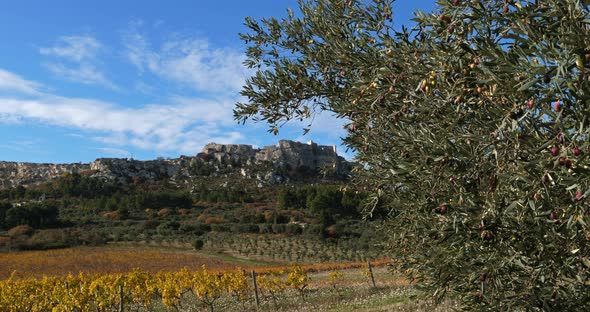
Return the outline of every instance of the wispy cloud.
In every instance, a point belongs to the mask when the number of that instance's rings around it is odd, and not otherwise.
[[[135,91],[145,95],[152,95],[156,94],[156,88],[142,81],[137,81],[134,86]]]
[[[154,49],[147,38],[139,32],[141,23],[133,23],[131,28],[124,36],[124,43],[126,47],[126,58],[141,71],[148,71],[164,79],[179,83],[198,91],[212,93],[227,93],[236,94],[242,86],[246,78],[251,73],[242,65],[245,58],[244,54],[234,49],[213,47],[206,38],[193,38],[169,40],[163,43],[158,49]]]
[[[53,47],[39,48],[39,54],[58,59],[58,61],[45,62],[44,66],[56,76],[74,82],[90,85],[101,85],[111,89],[118,89],[97,67],[97,57],[104,49],[103,45],[95,38],[91,36],[86,35],[84,36],[63,36],[57,39]]]
[[[46,48],[40,48],[39,51],[42,55],[46,55],[59,57],[69,59],[78,62],[90,60],[93,60],[103,47],[101,43],[96,39],[90,36],[63,36],[58,38],[54,46]]]
[[[0,69],[0,91],[8,91],[29,94],[38,94],[41,88],[40,84],[32,81],[26,80],[18,75],[2,69]]]
[[[233,98],[221,97],[213,100],[185,97],[170,98],[167,103],[157,104],[148,104],[137,107],[128,107],[94,99],[65,97],[46,93],[41,93],[33,98],[25,98],[14,96],[0,96],[0,122],[6,122],[11,119],[23,121],[32,121],[44,124],[70,128],[91,133],[95,140],[111,145],[120,146],[131,146],[147,150],[182,152],[193,153],[209,141],[234,142],[244,137],[238,132],[230,129],[234,123],[232,109],[234,102]]]
[[[84,63],[79,65],[78,67],[68,67],[63,64],[59,63],[55,64],[49,63],[44,66],[49,70],[55,75],[62,78],[79,83],[84,84],[91,85],[96,84],[104,86],[114,90],[119,89],[114,84],[105,77],[103,73],[99,71],[92,65]]]
[[[100,148],[97,148],[95,149],[107,155],[121,157],[130,157],[131,155],[132,154],[128,151],[123,149],[110,147],[104,147]]]
[[[232,120],[230,115],[219,109],[219,103],[196,99],[177,102],[167,105],[154,104],[136,108],[129,108],[89,99],[54,97],[45,97],[37,100],[6,98],[1,98],[0,115],[11,116],[26,120],[32,120],[51,125],[74,128],[80,130],[97,132],[106,134],[96,138],[106,143],[121,145],[129,145],[144,149],[151,149],[167,151],[181,150],[186,151],[186,145],[203,144],[215,138],[235,139],[241,136],[233,132],[226,134],[221,130]],[[228,101],[221,105],[230,105],[234,102]]]
[[[76,133],[69,133],[65,135],[67,136],[77,138],[84,138],[84,136],[80,134]]]
[[[163,79],[184,85],[201,92],[225,95],[237,99],[237,94],[244,84],[247,77],[252,75],[253,71],[244,67],[245,55],[237,50],[229,48],[217,48],[212,46],[208,39],[200,38],[166,39],[159,47],[154,47],[148,38],[141,30],[144,25],[143,21],[135,21],[130,24],[128,32],[124,33],[125,56],[141,72],[148,72],[154,74]],[[329,112],[322,112],[315,115],[314,119],[301,122],[293,121],[286,126],[291,130],[307,127],[310,121],[313,125],[310,134],[326,136],[335,141],[347,134],[343,127],[347,120],[339,119]],[[231,110],[234,106],[226,109]]]

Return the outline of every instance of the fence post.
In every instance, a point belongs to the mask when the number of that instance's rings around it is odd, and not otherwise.
[[[371,262],[369,261],[367,261],[368,268],[370,275],[373,287],[374,287],[375,289],[376,285],[373,272]]]
[[[251,274],[253,282],[254,289],[255,295],[255,301],[257,306],[259,306],[260,303],[259,300],[258,288],[257,283],[256,274],[254,270],[251,270]]]
[[[118,311],[120,312],[124,312],[124,299],[123,288],[123,284],[119,285],[119,306]]]

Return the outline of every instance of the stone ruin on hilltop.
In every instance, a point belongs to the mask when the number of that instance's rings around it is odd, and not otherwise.
[[[94,176],[123,181],[127,181],[131,178],[152,179],[161,179],[168,178],[174,184],[180,185],[188,183],[195,174],[191,167],[197,165],[205,165],[211,167],[211,175],[223,178],[228,177],[237,172],[244,178],[256,179],[259,185],[281,183],[289,181],[296,173],[301,174],[317,173],[321,170],[328,170],[333,177],[345,178],[350,174],[351,164],[337,154],[335,146],[323,146],[312,142],[304,143],[285,140],[280,140],[277,146],[268,146],[261,148],[255,148],[251,145],[237,144],[223,144],[209,143],[195,157],[187,156],[171,159],[162,159],[143,161],[130,159],[112,158],[101,158],[89,164],[46,164],[11,162],[0,162],[0,188],[40,183],[60,176],[65,173],[83,173]]]

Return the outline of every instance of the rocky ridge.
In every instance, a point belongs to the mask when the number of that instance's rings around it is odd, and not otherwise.
[[[350,174],[351,164],[337,154],[335,146],[322,146],[312,142],[306,143],[282,140],[275,146],[267,146],[261,149],[242,144],[223,144],[209,143],[195,156],[182,156],[178,158],[143,161],[131,159],[111,158],[100,158],[89,164],[78,163],[74,164],[48,164],[9,162],[0,162],[0,188],[41,183],[58,177],[66,173],[81,173],[125,182],[131,179],[148,179],[152,180],[167,179],[173,184],[180,186],[189,185],[194,177],[205,176],[227,178],[234,176],[255,180],[259,187],[270,184],[285,183],[302,176],[318,174],[340,179],[346,178]]]

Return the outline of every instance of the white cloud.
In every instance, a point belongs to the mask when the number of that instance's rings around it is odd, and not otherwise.
[[[201,147],[209,141],[232,142],[241,138],[241,134],[234,132],[225,133],[223,129],[232,123],[231,111],[219,109],[220,106],[229,106],[233,102],[229,100],[221,103],[206,100],[190,99],[182,99],[169,105],[154,104],[136,108],[129,108],[89,99],[69,98],[50,96],[32,100],[28,99],[0,98],[3,104],[0,108],[0,116],[4,116],[97,133],[95,140],[108,144],[122,146],[132,146],[146,150],[194,152],[197,146]]]
[[[157,55],[150,51],[150,47],[148,42],[142,35],[135,31],[130,31],[125,34],[124,38],[124,42],[126,50],[125,55],[130,62],[137,67],[140,71],[144,71],[146,66],[153,66],[155,69],[155,65],[157,62]]]
[[[67,136],[77,138],[84,138],[84,136],[80,134],[76,133],[69,133],[65,135]]]
[[[55,64],[45,64],[46,68],[50,70],[53,74],[61,78],[83,84],[91,85],[94,84],[102,85],[114,90],[119,89],[114,84],[105,77],[103,73],[99,71],[93,66],[89,64],[84,63],[77,67],[68,67],[62,64],[59,63]]]
[[[13,121],[32,122],[69,128],[88,132],[97,141],[116,146],[131,146],[147,150],[195,153],[199,148],[212,141],[223,142],[235,142],[244,137],[238,132],[226,131],[234,124],[232,110],[235,101],[231,98],[203,99],[184,97],[171,98],[167,104],[148,104],[138,107],[128,107],[93,99],[64,97],[45,93],[39,93],[34,98],[26,98],[8,95],[0,96],[0,122],[5,123]],[[22,79],[25,86],[32,82]],[[21,84],[16,84],[13,88],[18,89]]]
[[[266,126],[262,124],[252,124],[247,128],[236,128],[232,110],[237,100],[234,96],[222,95],[209,99],[177,96],[168,98],[162,102],[133,106],[127,106],[95,99],[66,97],[36,90],[48,90],[45,86],[25,79],[8,71],[0,69],[0,77],[10,77],[10,79],[0,79],[0,123],[30,123],[68,128],[69,136],[83,137],[104,146],[100,151],[113,156],[130,157],[123,152],[133,148],[157,152],[159,154],[176,156],[180,153],[193,155],[209,142],[226,143],[237,143],[247,141],[263,145],[262,136],[245,136],[240,129],[250,134],[263,132]],[[298,139],[302,141],[314,140],[319,143],[330,144],[338,143],[338,138],[346,134],[342,126],[347,121],[336,118],[327,111],[316,116],[311,132],[306,136]],[[306,123],[293,121],[287,125],[287,133],[298,135]],[[269,135],[269,140],[277,139]]]
[[[141,71],[148,71],[162,78],[188,86],[196,90],[212,93],[228,93],[237,94],[243,85],[246,78],[250,73],[243,65],[244,55],[233,49],[226,48],[224,49],[212,47],[207,39],[194,38],[179,40],[171,40],[162,44],[159,50],[155,51],[146,38],[137,31],[138,23],[132,25],[132,30],[126,33],[124,38],[127,59]]]
[[[34,120],[47,124],[89,131],[103,132],[108,135],[96,138],[106,143],[122,145],[129,144],[145,149],[154,148],[160,150],[171,150],[180,149],[185,142],[193,141],[193,138],[214,137],[220,135],[219,128],[229,125],[232,119],[231,111],[219,109],[220,103],[211,101],[183,99],[169,105],[152,104],[137,108],[128,108],[90,99],[49,96],[38,99],[25,99],[1,98],[0,114],[30,120]],[[227,100],[222,106],[231,105],[231,101]]]
[[[43,55],[53,56],[72,60],[78,62],[95,59],[96,55],[102,48],[102,44],[96,39],[90,36],[63,36],[58,39],[53,47],[45,48],[40,48],[39,52]]]
[[[23,78],[17,75],[2,69],[0,69],[0,90],[5,91],[9,91],[28,94],[37,94],[42,86],[38,83],[23,79]]]
[[[5,114],[0,113],[0,123],[7,124],[18,124],[21,122],[21,118],[17,116]]]
[[[101,148],[97,148],[97,150],[98,150],[105,154],[113,156],[122,157],[130,157],[131,155],[132,154],[128,151],[123,149],[110,147],[103,147]]]
[[[156,93],[156,89],[152,86],[142,81],[137,81],[134,86],[135,91],[136,91],[142,94],[149,95],[155,95]]]
[[[96,39],[90,36],[63,36],[58,39],[53,47],[39,49],[39,53],[43,55],[55,57],[62,61],[50,62],[45,63],[45,67],[57,77],[78,83],[90,85],[96,84],[104,86],[114,90],[119,90],[97,67],[97,56],[103,49],[103,45]]]

